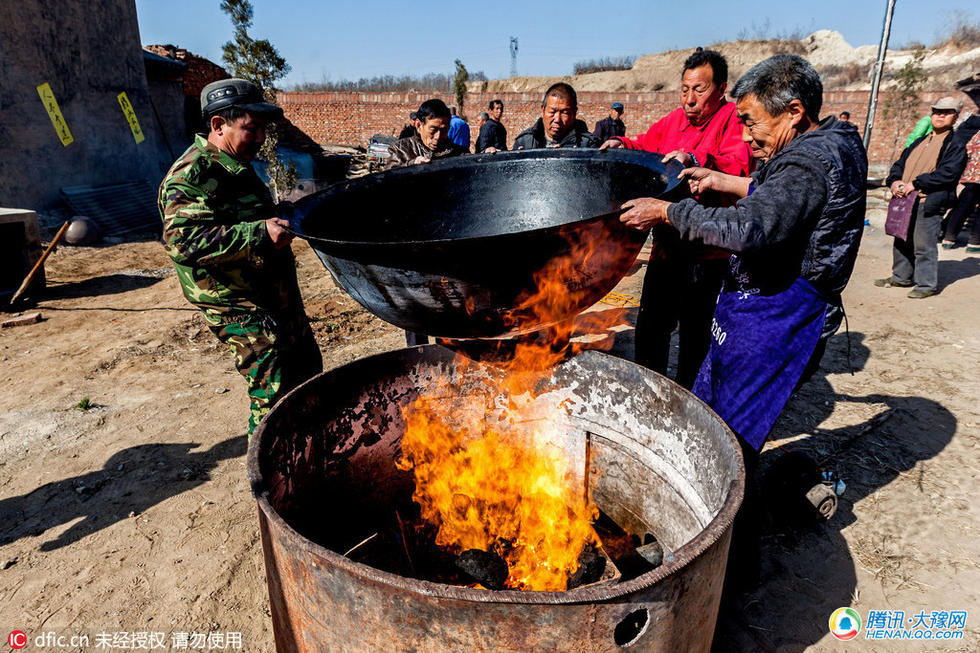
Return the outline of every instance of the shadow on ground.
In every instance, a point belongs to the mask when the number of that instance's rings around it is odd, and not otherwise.
[[[875,394],[859,395],[836,394],[826,376],[862,370],[870,355],[862,333],[850,333],[850,357],[845,333],[833,337],[817,374],[794,394],[769,438],[781,446],[764,452],[759,462],[763,473],[781,456],[792,451],[806,454],[826,469],[836,471],[847,485],[835,515],[829,522],[795,521],[793,515],[770,514],[763,532],[761,577],[759,587],[736,598],[732,605],[726,605],[719,620],[716,651],[801,651],[829,635],[828,621],[833,610],[853,604],[857,582],[855,557],[840,531],[855,521],[853,505],[915,467],[918,462],[934,457],[948,445],[956,429],[957,421],[950,411],[937,402],[922,397]],[[873,416],[859,423],[832,429],[819,428],[834,410],[849,403],[873,406]],[[762,497],[769,508],[774,509],[774,497]]]
[[[79,281],[61,283],[49,280],[41,300],[48,300],[69,299],[117,294],[148,287],[157,283],[163,279],[164,275],[114,273],[105,276],[95,277]]]
[[[28,536],[39,536],[56,527],[83,518],[56,537],[47,540],[40,545],[41,551],[50,551],[63,547],[128,517],[131,513],[138,514],[165,500],[202,484],[210,479],[210,472],[223,460],[242,456],[246,452],[247,438],[243,435],[219,443],[206,450],[194,451],[199,445],[195,443],[166,443],[138,445],[115,453],[107,460],[102,469],[47,484],[23,495],[0,500],[0,515],[5,515],[5,531],[0,538],[0,545],[5,545]]]
[[[940,260],[938,264],[939,268],[939,281],[940,289],[944,290],[953,285],[955,282],[980,275],[980,257],[970,257],[959,260]]]

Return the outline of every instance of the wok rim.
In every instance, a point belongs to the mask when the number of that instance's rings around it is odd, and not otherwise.
[[[685,168],[675,160],[662,163],[663,154],[638,150],[616,149],[599,150],[591,148],[547,149],[518,150],[488,154],[467,155],[430,162],[421,166],[407,166],[337,183],[298,201],[293,212],[304,212],[301,216],[289,219],[290,225],[287,229],[294,237],[335,248],[342,247],[364,248],[369,247],[443,246],[451,244],[465,244],[517,235],[539,235],[571,226],[620,215],[626,210],[621,208],[588,216],[582,216],[559,223],[533,229],[488,235],[420,240],[388,240],[380,241],[342,240],[309,235],[302,228],[303,223],[317,206],[338,194],[347,192],[354,186],[378,185],[391,178],[424,175],[488,162],[537,158],[546,159],[581,159],[606,158],[639,166],[666,177],[667,185],[656,197],[662,197],[671,193],[680,185],[679,173]],[[656,170],[649,163],[654,163],[663,170]]]

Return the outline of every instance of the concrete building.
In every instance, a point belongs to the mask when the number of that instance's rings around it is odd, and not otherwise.
[[[160,61],[145,63],[139,36],[135,0],[23,0],[4,4],[4,18],[0,22],[0,186],[0,206],[45,210],[61,205],[60,188],[68,186],[92,186],[145,180],[154,188],[186,142],[175,142],[183,132],[183,101],[177,68]],[[155,114],[147,78],[148,65],[158,72],[153,94],[162,101]]]

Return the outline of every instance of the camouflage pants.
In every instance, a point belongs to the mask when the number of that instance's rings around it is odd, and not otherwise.
[[[305,314],[300,308],[299,313],[273,316],[263,312],[222,313],[203,310],[211,332],[222,342],[229,346],[236,359],[236,367],[245,379],[251,404],[248,425],[248,436],[252,434],[262,418],[279,399],[301,383],[322,371],[322,357]]]

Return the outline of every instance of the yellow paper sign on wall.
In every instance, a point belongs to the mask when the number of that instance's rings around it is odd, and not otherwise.
[[[73,142],[73,137],[65,121],[49,83],[45,83],[37,86],[37,90],[45,109],[48,114],[54,128],[63,146],[67,146]]]
[[[132,131],[135,142],[138,144],[144,141],[145,137],[140,126],[134,110],[125,92],[118,93],[117,98],[124,115]]]

